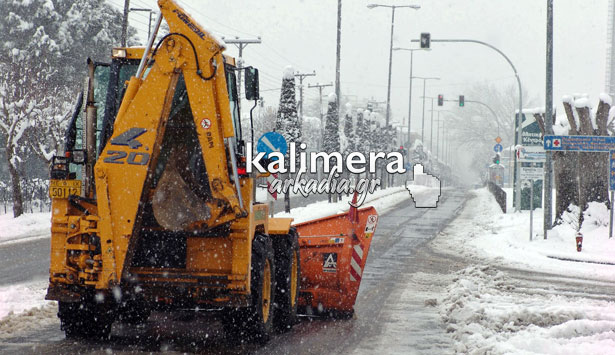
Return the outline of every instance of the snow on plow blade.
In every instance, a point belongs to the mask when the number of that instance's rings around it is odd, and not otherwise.
[[[366,207],[358,210],[305,222],[294,225],[299,235],[299,240],[301,264],[301,275],[299,304],[320,311],[352,312],[355,303],[373,235],[378,221],[378,215],[374,207]]]

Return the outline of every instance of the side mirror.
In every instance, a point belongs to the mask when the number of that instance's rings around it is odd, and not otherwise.
[[[245,95],[247,100],[258,100],[260,96],[259,95],[259,78],[258,69],[251,67],[246,67],[245,70]]]

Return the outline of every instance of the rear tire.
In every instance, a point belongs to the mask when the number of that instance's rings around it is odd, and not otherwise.
[[[257,233],[253,241],[252,252],[251,275],[251,305],[245,308],[226,309],[221,319],[226,335],[226,339],[236,342],[242,342],[245,340],[261,344],[267,342],[270,338],[272,333],[274,314],[275,276],[275,267],[273,253],[273,248],[271,240],[267,235]]]
[[[276,271],[276,289],[275,298],[276,302],[274,324],[277,330],[282,331],[286,331],[291,329],[293,325],[297,323],[297,311],[298,307],[300,275],[301,274],[298,235],[295,228],[291,228],[289,234],[277,236],[274,240],[274,244]]]
[[[114,319],[114,310],[106,305],[98,304],[91,301],[83,301],[79,302],[59,302],[59,309],[58,316],[61,321],[61,329],[63,329],[67,338],[81,338],[104,339],[108,339]]]
[[[119,309],[118,314],[118,321],[126,324],[133,325],[138,325],[145,324],[151,313],[151,309],[147,306],[150,306],[142,299],[134,299],[123,302]]]

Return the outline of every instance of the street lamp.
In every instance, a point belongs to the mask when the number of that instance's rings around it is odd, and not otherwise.
[[[440,112],[450,113],[451,114],[457,114],[453,111],[449,110],[435,110],[438,114],[437,121],[442,123],[442,159],[445,163],[446,165],[445,154],[445,146],[444,142],[446,141],[445,130],[446,129],[445,122],[444,118],[440,119]],[[438,122],[437,140],[436,149],[436,155],[438,158],[440,152],[439,147],[440,140],[439,129],[440,126]]]
[[[440,78],[438,77],[420,77],[416,76],[411,78],[423,80],[423,101],[422,118],[421,139],[424,145],[424,130],[425,110],[425,103],[426,81],[429,80],[440,80]],[[433,108],[433,100],[432,102],[432,110]]]
[[[378,7],[382,7],[391,8],[392,12],[391,23],[390,48],[389,55],[389,69],[388,74],[387,97],[386,120],[386,126],[388,126],[390,117],[390,100],[391,88],[392,66],[392,61],[393,39],[394,30],[395,8],[408,8],[417,10],[421,7],[417,5],[394,5],[372,4],[368,4],[366,8],[371,9]]]
[[[408,114],[408,142],[410,143],[411,120],[412,104],[412,88],[413,60],[413,55],[414,51],[423,51],[427,49],[422,49],[420,48],[416,49],[396,47],[397,48],[393,48],[393,50],[400,50],[409,51],[410,53],[410,66],[409,91]]]

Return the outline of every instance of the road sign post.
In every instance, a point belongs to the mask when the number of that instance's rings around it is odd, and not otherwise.
[[[534,191],[534,181],[532,180],[530,180],[530,227],[530,241],[534,240],[533,239],[533,213],[534,205],[533,207]]]
[[[521,166],[520,175],[520,180],[529,180],[530,184],[530,241],[534,240],[533,239],[533,221],[534,199],[534,184],[535,180],[541,180],[544,176],[544,170],[542,166],[538,167],[536,166],[525,167],[527,166]]]

